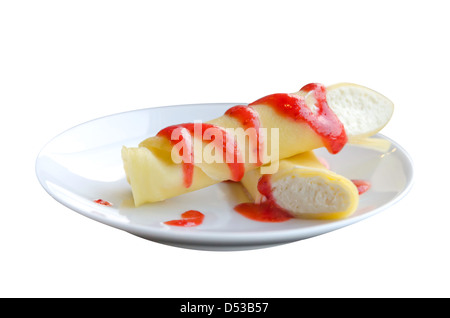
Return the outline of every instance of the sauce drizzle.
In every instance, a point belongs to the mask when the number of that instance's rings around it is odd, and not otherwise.
[[[260,137],[259,128],[260,130],[261,126],[259,115],[252,107],[248,106],[241,105],[237,105],[227,110],[225,114],[238,120],[242,125],[244,130],[247,130],[249,128],[254,128],[256,135],[256,148],[252,150],[256,152],[256,165],[261,167],[262,163],[262,159],[263,141]]]
[[[326,98],[326,89],[324,85],[315,83],[304,85],[300,90],[306,93],[313,91],[316,101],[317,112],[313,112],[307,105],[303,97],[293,94],[279,93],[266,96],[248,105],[250,106],[260,104],[264,104],[270,106],[278,113],[295,121],[306,122],[322,139],[326,148],[330,153],[335,154],[339,152],[344,146],[348,139],[343,125],[338,118],[328,105]]]
[[[215,132],[219,131],[222,135],[222,144],[217,144],[216,147],[221,147],[225,162],[227,163],[231,173],[231,181],[240,181],[244,175],[245,171],[245,167],[241,155],[239,148],[233,136],[221,127],[206,123],[187,123],[185,124],[175,125],[167,127],[161,130],[157,135],[169,139],[173,145],[174,145],[181,141],[182,145],[181,153],[182,151],[183,177],[184,186],[188,188],[192,185],[194,166],[193,133],[194,135],[196,125],[200,128],[202,140],[206,139],[209,140],[213,139],[211,142],[215,142],[213,138],[215,136],[208,136],[208,129],[213,127]],[[179,135],[179,139],[173,139],[172,136],[175,130],[178,130]],[[233,160],[226,160],[232,156]],[[187,153],[184,153],[184,149],[187,149]]]

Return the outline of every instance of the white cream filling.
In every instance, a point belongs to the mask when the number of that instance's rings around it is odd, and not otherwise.
[[[327,102],[331,108],[343,124],[348,135],[351,136],[365,135],[369,132],[373,131],[377,131],[383,127],[389,120],[392,115],[393,109],[393,105],[391,101],[382,95],[369,89],[355,85],[349,85],[327,91]]]
[[[307,177],[289,176],[272,182],[272,192],[277,204],[283,208],[289,211],[295,216],[296,214],[315,213],[326,213],[339,212],[347,209],[351,201],[348,192],[338,184],[331,182],[320,176]]]

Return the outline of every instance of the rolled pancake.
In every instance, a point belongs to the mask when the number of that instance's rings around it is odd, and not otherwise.
[[[381,94],[359,85],[345,83],[326,88],[320,84],[307,84],[296,93],[268,95],[246,106],[238,105],[230,109],[221,117],[200,124],[200,138],[194,132],[196,126],[191,123],[172,126],[163,129],[155,136],[146,139],[140,143],[138,147],[122,147],[122,157],[127,178],[131,186],[134,200],[136,206],[149,202],[156,202],[199,189],[227,180],[240,181],[246,172],[256,169],[262,165],[266,168],[272,163],[277,164],[279,160],[325,146],[331,154],[338,153],[348,140],[363,138],[380,130],[392,116],[393,104]],[[211,152],[205,151],[213,142],[204,138],[209,128],[216,129],[221,133],[214,135],[228,142],[223,143],[224,155],[232,154],[233,162],[212,161],[204,156]],[[249,138],[245,133],[252,127],[256,132],[257,141],[252,144],[248,142]],[[181,143],[182,152],[172,152]],[[215,152],[223,146],[221,141],[214,148]],[[173,132],[178,132],[178,138],[174,144]],[[266,128],[266,134],[259,134],[261,128]],[[361,123],[354,126],[354,121]],[[188,164],[186,158],[192,159]],[[343,123],[348,123],[348,129]]]
[[[267,201],[271,202],[272,206],[280,207],[293,217],[297,218],[318,219],[337,219],[344,218],[350,215],[356,210],[359,200],[358,189],[352,181],[327,169],[318,159],[311,150],[280,161],[279,171],[271,175],[262,175],[259,168],[246,173],[241,181],[256,205]]]

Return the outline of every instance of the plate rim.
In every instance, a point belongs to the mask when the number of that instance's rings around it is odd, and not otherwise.
[[[405,158],[402,162],[402,166],[407,162],[408,168],[407,181],[404,188],[394,198],[382,205],[366,213],[353,217],[319,224],[312,227],[274,230],[257,232],[236,232],[226,231],[214,234],[214,231],[172,231],[165,231],[161,229],[152,228],[142,224],[122,222],[115,218],[105,217],[103,213],[92,213],[96,210],[82,202],[75,204],[63,196],[57,194],[48,187],[40,170],[40,161],[49,146],[56,140],[68,132],[90,123],[114,116],[122,116],[126,114],[141,112],[150,112],[156,109],[167,108],[208,106],[221,107],[232,105],[242,105],[246,103],[194,103],[186,104],[152,107],[121,112],[100,117],[81,123],[65,130],[51,138],[40,150],[35,161],[35,173],[40,184],[51,197],[64,206],[84,216],[101,223],[130,233],[152,241],[168,244],[187,246],[192,245],[196,247],[203,246],[207,247],[234,246],[250,246],[277,245],[301,240],[333,231],[361,221],[393,206],[407,195],[413,186],[415,177],[413,160],[410,155],[402,146],[392,139],[380,133],[374,136],[390,141],[401,153]],[[99,205],[98,209],[107,208]]]

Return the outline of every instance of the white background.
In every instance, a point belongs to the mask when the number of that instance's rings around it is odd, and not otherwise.
[[[450,297],[449,215],[448,194],[449,168],[448,160],[450,44],[449,37],[450,23],[446,1],[194,1],[1,1],[0,6],[0,118],[1,140],[0,297],[375,297]],[[393,207],[369,219],[337,231],[295,243],[265,249],[237,252],[207,252],[171,247],[148,241],[81,216],[58,203],[45,192],[35,176],[35,160],[41,148],[57,134],[80,123],[114,113],[155,106],[212,102],[249,102],[271,93],[295,91],[308,82],[321,82],[327,85],[346,81],[365,85],[388,96],[396,105],[393,118],[382,133],[401,144],[414,159],[415,182],[410,194]]]

